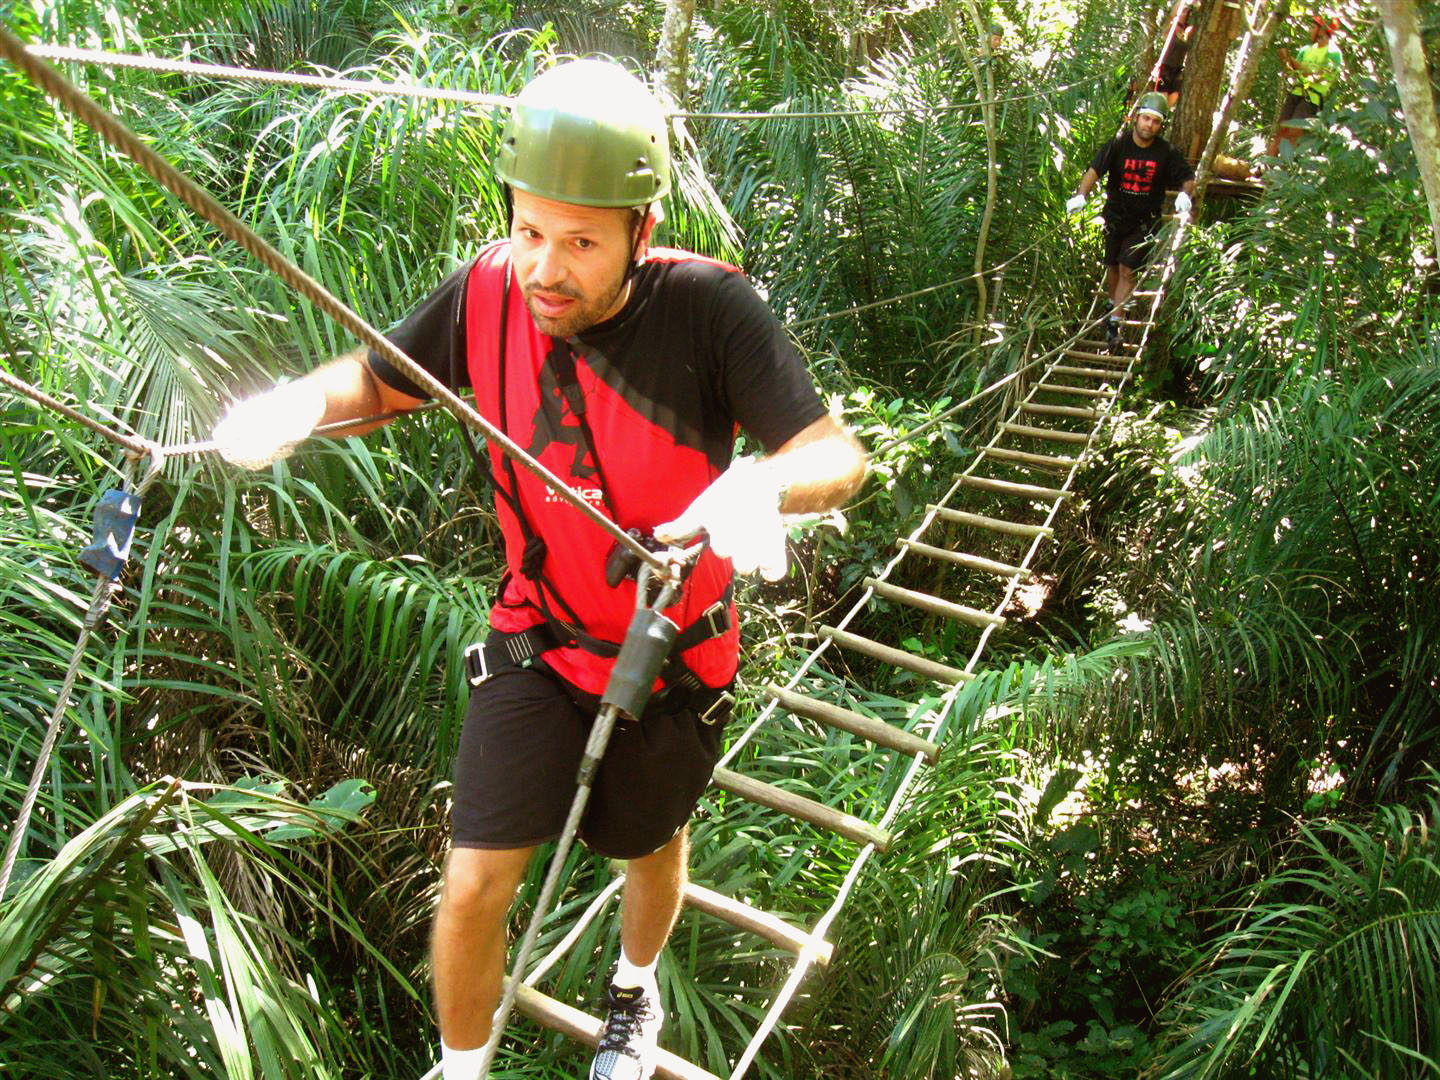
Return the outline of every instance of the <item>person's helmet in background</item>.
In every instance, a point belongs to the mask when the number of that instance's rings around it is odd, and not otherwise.
[[[1134,112],[1136,116],[1147,113],[1156,116],[1163,122],[1169,119],[1169,105],[1165,95],[1157,91],[1150,91],[1141,96],[1135,105]]]

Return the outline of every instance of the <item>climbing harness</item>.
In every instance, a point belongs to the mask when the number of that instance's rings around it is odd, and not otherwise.
[[[492,632],[484,641],[470,644],[463,653],[467,680],[472,688],[508,667],[527,666],[544,653],[560,647],[577,647],[602,658],[619,657],[624,646],[587,633],[580,619],[545,570],[549,555],[546,541],[536,531],[524,509],[518,477],[510,457],[502,458],[507,482],[502,484],[462,424],[461,437],[476,470],[510,511],[525,541],[518,572],[534,585],[535,601],[523,600],[522,604],[536,609],[544,621],[519,633]],[[718,707],[729,688],[710,688],[693,673],[680,657],[685,650],[729,631],[733,580],[693,623],[678,630],[674,652],[662,668],[663,694],[674,707],[691,708],[714,721],[724,715]],[[577,423],[582,445],[596,471],[597,484],[609,523],[620,526],[598,446],[587,417],[587,404],[579,382],[571,342],[557,340],[549,358],[560,391]],[[513,265],[507,260],[498,299],[497,390],[498,429],[508,433],[509,303],[513,285]],[[613,545],[606,564],[606,582],[614,589],[628,578],[635,579],[643,565],[633,552],[634,545],[661,557],[670,547],[647,539],[638,529],[625,530],[632,545]],[[496,590],[497,603],[504,605],[512,574],[508,568]],[[686,577],[695,560],[683,560],[679,573]],[[451,383],[459,384],[458,371],[451,370]]]

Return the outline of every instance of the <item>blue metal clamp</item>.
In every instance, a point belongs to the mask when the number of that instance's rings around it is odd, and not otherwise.
[[[110,490],[103,494],[94,512],[94,540],[80,551],[79,559],[96,572],[113,580],[118,579],[128,558],[135,528],[139,518],[141,502],[138,496],[123,490]]]

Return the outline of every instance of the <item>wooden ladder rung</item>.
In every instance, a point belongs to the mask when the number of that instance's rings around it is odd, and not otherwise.
[[[515,1005],[518,1011],[543,1026],[594,1047],[599,1044],[604,1025],[602,1020],[522,984],[517,990]],[[658,1051],[656,1068],[653,1075],[660,1080],[720,1080],[715,1075],[663,1049]]]
[[[939,748],[936,744],[881,720],[829,703],[816,700],[771,683],[764,686],[763,691],[791,713],[807,717],[823,724],[843,730],[879,745],[904,752],[908,755],[923,754],[932,764],[938,759]]]
[[[948,685],[971,680],[975,676],[960,669],[915,655],[906,650],[890,647],[859,635],[823,625],[818,631],[821,638],[832,640],[839,646],[862,654],[890,665],[914,672]]]
[[[997,446],[985,448],[983,454],[994,458],[1047,468],[1064,470],[1075,464],[1078,459],[1049,455],[1039,454]]]
[[[881,597],[944,617],[952,618],[979,626],[1003,626],[1006,621],[1003,617],[920,592],[901,587],[869,577],[863,580],[863,586],[872,589]]]
[[[1053,536],[1053,527],[1027,524],[998,519],[970,512],[956,510],[931,504],[926,509],[935,511],[941,519],[960,524],[969,525],[1014,535],[1028,537],[1043,536],[1048,538]]]
[[[1037,390],[1097,398],[1112,398],[1115,391],[1075,386],[1068,386],[1049,383],[1041,383],[1036,386]]]
[[[1091,339],[1084,339],[1077,343],[1084,346],[1089,346],[1088,350],[1096,359],[1117,366],[1128,366],[1134,357],[1130,355],[1120,355],[1109,351],[1108,343],[1104,341]],[[1139,344],[1121,341],[1120,347],[1128,352],[1132,352],[1139,349]]]
[[[1111,354],[1074,349],[1068,349],[1064,351],[1065,356],[1094,362],[1109,363],[1113,365],[1128,366],[1129,358],[1115,356]]]
[[[1087,442],[1089,438],[1089,434],[1036,427],[1008,422],[1001,422],[999,426],[1005,432],[1036,438],[1079,444]]]
[[[858,818],[815,801],[725,768],[716,768],[712,776],[712,784],[721,790],[837,833],[863,844],[872,844],[882,851],[887,850],[893,841],[892,834]]]
[[[970,475],[965,475],[957,478],[963,485],[998,493],[1030,498],[1051,500],[1069,498],[1074,494],[1070,491]]]
[[[1058,365],[1051,369],[1051,373],[1082,377],[1093,377],[1105,379],[1113,379],[1121,373],[1113,369],[1102,369],[1098,368]]]
[[[1069,406],[1049,405],[1030,402],[1025,402],[1020,405],[1021,412],[1040,415],[1049,415],[1087,419],[1097,419],[1101,414],[1094,409]]]
[[[725,921],[738,928],[749,932],[793,953],[800,954],[808,945],[818,964],[828,965],[833,956],[834,948],[832,943],[823,939],[812,941],[811,936],[777,916],[692,882],[687,882],[684,893],[684,902],[691,907]]]
[[[1004,577],[1019,575],[1026,575],[1030,572],[1022,567],[982,557],[901,538],[897,540],[897,544],[917,554],[938,560],[950,562],[967,568]]]

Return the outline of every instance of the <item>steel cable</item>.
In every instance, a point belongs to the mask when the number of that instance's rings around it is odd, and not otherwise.
[[[152,454],[160,449],[157,444],[143,438],[118,431],[82,413],[7,372],[0,370],[0,383],[44,406],[81,424],[92,431],[114,442],[135,454],[142,455]]]
[[[27,53],[40,59],[152,71],[161,73],[278,85],[291,85],[356,94],[400,97],[494,107],[508,107],[514,100],[508,96],[378,80],[284,72],[76,47],[33,44],[26,46]],[[982,107],[982,102],[957,103],[868,109],[820,110],[788,113],[760,111],[672,112],[666,115],[676,119],[763,120],[788,121],[894,115],[921,115]],[[994,99],[994,105],[1051,96],[1100,81],[1103,76],[1097,75],[1047,90]]]

